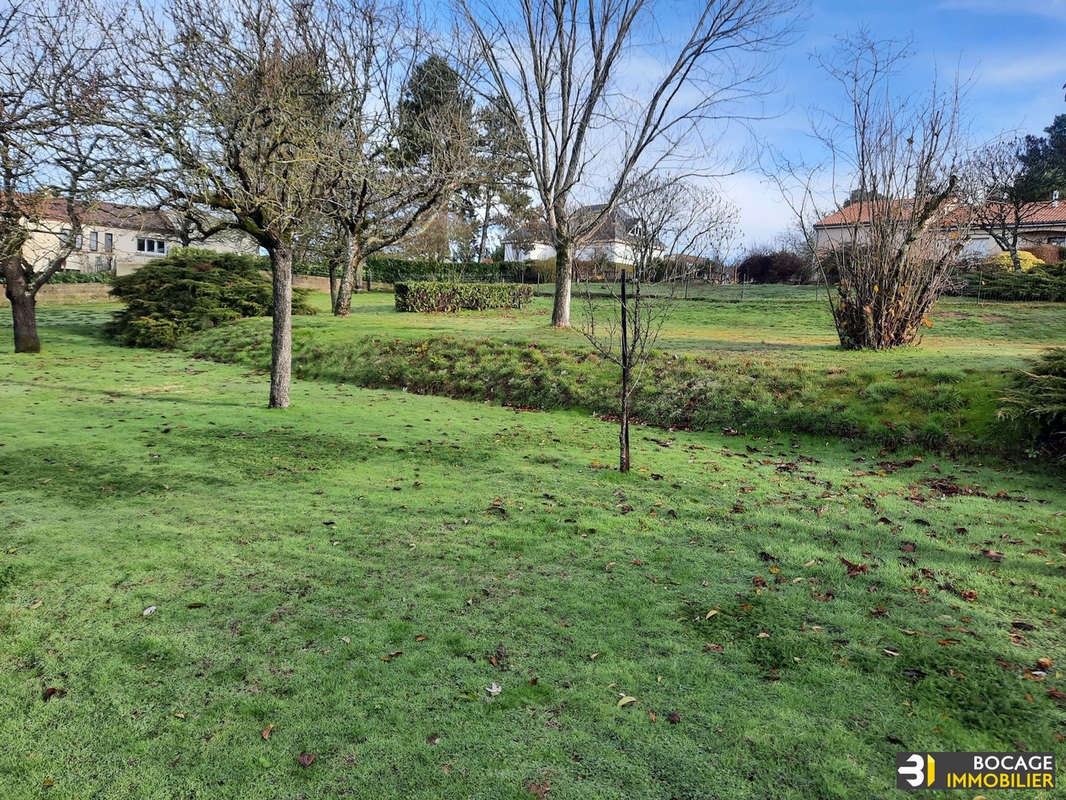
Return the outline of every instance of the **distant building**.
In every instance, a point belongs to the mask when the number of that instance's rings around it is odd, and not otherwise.
[[[202,239],[190,238],[182,229],[180,216],[175,213],[135,206],[104,202],[84,206],[81,232],[76,238],[74,249],[67,258],[63,269],[89,273],[113,270],[119,275],[129,274],[152,259],[162,257],[173,247],[182,245],[183,240],[189,244],[222,252],[231,252],[255,255],[260,251],[258,246],[248,235],[235,231],[227,231]],[[71,230],[65,198],[48,200],[24,249],[24,257],[32,263],[42,263],[48,260]]]
[[[629,266],[635,263],[634,247],[636,240],[634,233],[639,223],[638,219],[616,208],[576,248],[574,257],[576,261],[592,262],[602,260],[614,266]],[[535,225],[513,231],[503,238],[504,259],[508,261],[534,261],[554,259],[557,254],[542,222]],[[603,204],[583,206],[574,216],[598,214],[604,208]],[[664,251],[660,249],[655,255],[660,257]]]
[[[1066,204],[1054,200],[1030,204],[1021,216],[1024,221],[1020,226],[1019,249],[1040,245],[1066,245]],[[870,214],[875,205],[871,203],[854,203],[824,218],[813,226],[816,233],[816,251],[824,252],[849,243],[854,239],[861,242],[863,230],[870,225]],[[960,254],[964,258],[985,259],[1003,252],[988,233],[975,226],[969,231]],[[946,233],[952,229],[951,222],[953,214],[946,216],[944,227]]]

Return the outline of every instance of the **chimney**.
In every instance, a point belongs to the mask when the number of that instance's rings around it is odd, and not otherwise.
[[[1059,203],[1059,190],[1054,190],[1052,193],[1051,203],[1052,207],[1057,208]]]

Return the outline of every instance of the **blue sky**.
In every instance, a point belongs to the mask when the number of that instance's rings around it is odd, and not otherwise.
[[[970,124],[970,138],[979,144],[1005,132],[1040,133],[1056,114],[1066,113],[1062,86],[1066,79],[1066,0],[809,0],[797,40],[779,55],[780,64],[771,81],[778,89],[766,100],[766,112],[774,117],[754,124],[758,138],[793,158],[817,159],[817,146],[809,139],[811,109],[839,107],[839,98],[810,55],[832,49],[834,37],[864,26],[877,38],[912,41],[913,56],[894,87],[903,94],[921,90],[935,73],[949,77],[957,71],[972,80],[963,105]],[[741,207],[741,223],[746,244],[767,241],[790,223],[789,213],[772,188],[764,185],[756,172],[752,171],[722,180],[723,190]]]

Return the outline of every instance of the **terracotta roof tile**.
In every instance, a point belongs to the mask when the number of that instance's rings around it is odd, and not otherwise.
[[[1066,225],[1066,203],[1061,202],[1057,204],[1047,201],[1029,204],[1023,214],[1024,219],[1023,226],[1048,224],[1061,225]],[[814,228],[823,228],[856,224],[864,224],[869,222],[873,205],[869,203],[854,203],[824,218],[815,224]]]

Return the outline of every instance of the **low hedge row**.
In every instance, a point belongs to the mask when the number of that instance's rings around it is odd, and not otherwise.
[[[956,293],[966,296],[979,296],[984,299],[1011,301],[1037,301],[1066,302],[1066,264],[1049,264],[1034,267],[1028,272],[1017,273],[1011,272],[970,273],[962,277],[964,281]]]
[[[419,282],[396,282],[395,287],[395,307],[398,312],[455,312],[461,310],[481,310],[497,308],[520,308],[532,299],[532,287],[524,284],[502,283],[468,283],[436,281]]]
[[[392,284],[405,281],[495,282],[509,280],[524,280],[530,266],[521,262],[443,262],[426,259],[409,259],[385,256],[369,257],[364,269],[372,281]],[[294,273],[326,277],[329,273],[327,265],[322,263],[300,262],[294,266]]]
[[[55,273],[48,281],[49,284],[109,284],[113,282],[116,274],[112,271],[106,271],[91,273],[87,273],[71,270],[62,270]],[[6,282],[4,276],[0,273],[0,286]]]

